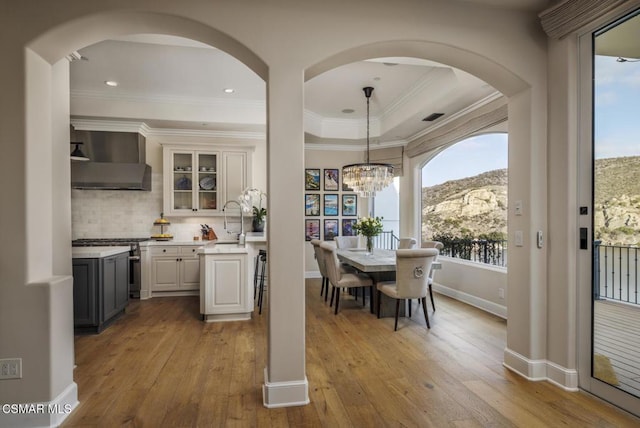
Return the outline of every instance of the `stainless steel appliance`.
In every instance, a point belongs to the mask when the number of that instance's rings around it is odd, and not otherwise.
[[[140,242],[148,241],[151,238],[85,238],[72,241],[72,246],[78,247],[87,246],[130,246],[129,259],[129,289],[130,297],[135,298],[140,298],[141,280]]]

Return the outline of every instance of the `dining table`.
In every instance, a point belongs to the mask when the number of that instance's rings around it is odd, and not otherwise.
[[[374,282],[374,290],[378,282],[395,281],[396,267],[396,251],[394,250],[376,248],[370,253],[363,248],[349,248],[347,249],[337,249],[336,254],[338,258],[342,263],[346,264],[371,277]],[[382,295],[380,316],[394,316],[395,312],[395,299]],[[373,314],[373,308],[377,306],[378,293],[374,291],[373,295],[370,299],[370,310]],[[431,268],[435,270],[443,268],[440,262],[434,261]],[[404,304],[399,314],[404,317]]]

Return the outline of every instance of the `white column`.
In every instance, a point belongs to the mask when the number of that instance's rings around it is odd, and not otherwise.
[[[263,399],[265,407],[282,407],[308,404],[308,385],[305,372],[305,290],[304,267],[304,183],[303,70],[290,67],[274,68],[269,70],[268,91],[268,122],[267,167],[269,227],[268,250],[269,275],[268,282],[268,356],[263,389]]]

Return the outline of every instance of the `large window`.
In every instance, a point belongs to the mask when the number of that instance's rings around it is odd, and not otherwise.
[[[439,240],[445,244],[444,254],[491,264],[506,266],[507,209],[507,178],[508,150],[507,133],[492,133],[470,137],[455,144],[444,150],[430,160],[422,169],[422,240]]]
[[[373,204],[374,204],[373,211],[375,216],[383,217],[383,221],[384,231],[393,231],[395,236],[399,236],[399,177],[395,177],[392,184],[376,194]]]

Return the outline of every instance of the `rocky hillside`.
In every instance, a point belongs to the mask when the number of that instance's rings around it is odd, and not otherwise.
[[[430,239],[435,235],[476,238],[485,236],[506,237],[507,229],[507,169],[486,172],[473,177],[449,181],[442,184],[422,189],[423,213],[423,239]],[[595,237],[606,244],[631,245],[640,245],[640,156],[603,159],[595,160],[595,178],[596,186],[594,210],[595,214]]]
[[[606,244],[633,245],[640,245],[640,156],[623,157],[595,160],[595,178],[596,186],[594,211],[595,215],[595,238]]]
[[[431,239],[435,235],[449,235],[455,237],[464,237],[477,238],[487,236],[504,239],[507,233],[507,169],[501,169],[483,173],[476,176],[457,180],[453,180],[431,187],[422,188],[423,226],[423,240]]]

